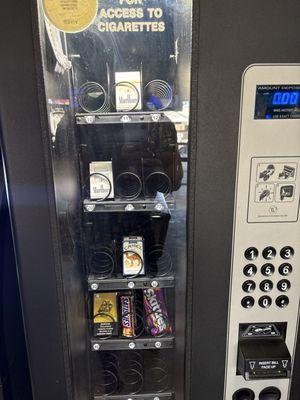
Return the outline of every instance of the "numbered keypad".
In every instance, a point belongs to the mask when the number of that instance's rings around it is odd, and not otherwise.
[[[293,271],[293,268],[290,262],[284,262],[277,267],[275,263],[281,260],[289,260],[293,258],[294,254],[294,249],[290,246],[286,246],[280,249],[277,249],[272,246],[268,246],[261,250],[260,250],[255,247],[250,247],[245,250],[244,255],[245,259],[251,261],[257,260],[254,263],[246,264],[243,269],[244,276],[251,279],[245,280],[242,285],[242,291],[245,293],[257,293],[261,292],[262,295],[258,298],[258,305],[262,308],[268,309],[274,303],[277,307],[284,308],[289,305],[289,297],[285,294],[278,296],[278,291],[284,293],[288,292],[291,288],[292,285],[290,280],[284,278],[291,275]],[[246,296],[242,298],[241,303],[242,307],[249,309],[255,305],[255,299],[251,296]],[[263,260],[270,260],[271,262],[262,263],[262,266],[256,265]]]

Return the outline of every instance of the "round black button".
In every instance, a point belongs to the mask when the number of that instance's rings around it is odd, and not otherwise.
[[[259,396],[259,400],[280,400],[281,398],[281,394],[280,390],[274,387],[270,387],[266,388],[261,392]]]
[[[283,259],[291,259],[294,255],[294,249],[292,247],[288,246],[285,246],[287,247],[282,248],[280,254]]]
[[[246,259],[249,260],[255,260],[258,256],[258,251],[255,247],[251,247],[247,249],[244,254]]]
[[[244,388],[246,389],[241,389],[234,393],[232,399],[235,400],[253,400],[255,399],[255,395],[253,391],[250,389],[248,389]]]
[[[271,264],[267,263],[269,264],[264,264],[261,269],[261,273],[265,276],[271,276],[273,275],[275,271],[275,267]]]
[[[259,299],[259,305],[263,308],[268,308],[270,307],[272,303],[272,299],[268,296],[264,296]]]
[[[249,264],[245,266],[243,271],[245,276],[250,277],[252,277],[256,275],[257,271],[257,267],[253,264]]]
[[[264,292],[270,292],[273,288],[273,282],[269,280],[265,280],[260,283],[260,289]]]
[[[249,280],[245,282],[244,283],[242,287],[244,292],[248,293],[252,293],[256,289],[256,285],[254,281]]]
[[[277,285],[278,290],[282,292],[286,292],[291,288],[291,284],[289,280],[284,279],[284,280],[279,281]]]
[[[266,260],[270,260],[274,258],[275,258],[276,254],[276,251],[274,247],[268,247],[264,249],[262,253],[264,259],[265,258]]]
[[[291,264],[286,263],[281,265],[280,265],[279,269],[279,273],[284,276],[287,276],[291,274],[293,270],[292,266],[291,265]]]
[[[249,296],[247,296],[242,299],[241,303],[243,307],[249,309],[253,307],[255,302],[254,298],[253,298]]]
[[[283,295],[284,296],[279,296],[276,300],[276,305],[281,308],[284,308],[288,306],[289,304],[289,299],[288,297]]]

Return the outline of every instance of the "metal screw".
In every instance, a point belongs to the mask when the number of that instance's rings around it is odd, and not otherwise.
[[[125,211],[133,211],[135,209],[134,205],[130,204],[128,204],[127,206],[126,204]]]
[[[96,343],[96,344],[93,345],[93,349],[96,351],[98,351],[100,349],[100,345]]]
[[[133,289],[135,287],[135,283],[131,281],[131,282],[128,283],[128,287],[131,289]]]
[[[160,400],[160,398],[156,396],[156,398],[155,396],[153,400]]]
[[[158,341],[156,342],[155,343],[155,347],[157,348],[161,348],[162,344],[162,343]]]
[[[98,290],[99,286],[98,284],[94,283],[92,284],[91,285],[91,289],[94,291]]]
[[[161,211],[162,211],[164,207],[162,204],[158,203],[159,204],[156,204],[154,208],[156,209],[154,210]]]
[[[86,211],[91,212],[93,212],[95,210],[96,206],[92,204],[89,204],[85,206]]]
[[[153,281],[152,280],[151,285],[153,288],[157,288],[159,285],[158,281]]]
[[[134,342],[130,342],[129,344],[129,348],[132,349],[133,349],[137,346],[136,345]]]

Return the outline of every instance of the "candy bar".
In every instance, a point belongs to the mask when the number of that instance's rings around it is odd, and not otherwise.
[[[135,319],[134,300],[134,296],[130,294],[126,294],[124,295],[120,295],[120,299],[122,318],[122,333],[124,337],[134,337],[135,335]]]
[[[146,328],[148,332],[153,336],[160,336],[171,332],[171,328],[168,314],[167,309],[164,298],[164,294],[162,289],[147,289],[143,291],[144,307],[145,312],[146,316]]]

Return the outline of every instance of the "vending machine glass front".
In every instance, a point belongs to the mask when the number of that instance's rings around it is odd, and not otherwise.
[[[46,0],[38,2],[40,43],[42,58],[44,86],[41,108],[47,109],[51,168],[55,190],[61,264],[57,274],[62,287],[69,349],[69,360],[72,383],[73,399],[141,399],[145,400],[184,399],[186,387],[185,381],[187,285],[187,202],[191,44],[191,0]]]

